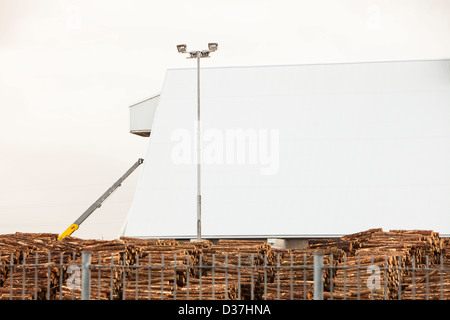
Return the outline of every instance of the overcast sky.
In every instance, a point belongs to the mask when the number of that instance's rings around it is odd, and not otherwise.
[[[129,106],[160,92],[167,68],[193,67],[194,62],[177,53],[176,44],[186,43],[190,49],[207,49],[207,42],[219,42],[219,50],[209,59],[202,59],[203,66],[274,65],[326,62],[433,59],[450,58],[450,0],[336,0],[220,1],[85,0],[0,0],[0,234],[18,232],[42,232],[61,233],[77,218],[139,158],[146,155],[148,139],[129,134]],[[130,206],[140,171],[139,169],[72,235],[77,237],[113,239],[117,236]]]

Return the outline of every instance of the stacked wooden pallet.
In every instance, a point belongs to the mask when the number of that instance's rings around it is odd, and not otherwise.
[[[314,254],[321,254],[323,257],[323,263],[325,267],[322,275],[323,276],[324,290],[329,290],[330,282],[334,275],[335,271],[331,268],[337,265],[343,254],[343,250],[334,249],[330,249],[320,246],[320,248],[309,248],[285,250],[274,250],[276,261],[275,274],[272,280],[267,284],[266,293],[263,298],[267,299],[292,300],[303,299],[307,300],[313,298],[314,284],[314,272],[313,268],[314,262]]]
[[[128,265],[126,278],[124,284],[124,291],[123,299],[129,300],[142,299],[168,299],[171,292],[174,286],[183,286],[188,270],[186,266],[189,259],[192,264],[195,257],[190,256],[190,252],[184,248],[178,247],[179,243],[174,240],[139,239],[131,238],[121,238],[124,242],[137,248],[137,253],[134,265]]]
[[[261,299],[264,291],[263,288],[264,284],[272,282],[275,272],[275,256],[270,246],[265,241],[251,240],[234,240],[220,239],[215,245],[203,249],[202,254],[205,265],[212,266],[214,261],[216,282],[223,286],[225,285],[225,281],[230,284],[231,288],[227,298],[234,297],[244,299]],[[206,276],[209,280],[212,276],[210,268],[206,268],[207,274]]]
[[[70,237],[58,242],[56,234],[17,234],[5,235],[0,243],[2,255],[2,293],[5,298],[72,299],[80,299],[79,283],[71,283],[71,277],[80,273],[81,251],[91,251],[91,295],[93,299],[127,299],[183,297],[189,295],[189,299],[208,298],[224,298],[233,299],[239,295],[256,298],[260,296],[258,290],[262,273],[249,267],[260,265],[267,258],[270,247],[263,242],[247,242],[221,241],[214,249],[210,241],[192,242],[179,242],[172,240],[153,240],[121,239],[116,241],[84,240]],[[22,264],[21,256],[26,260],[33,255],[33,263],[37,263],[35,275],[38,280],[34,288],[19,286],[22,282],[33,283],[29,281],[33,270]],[[5,260],[11,256],[15,267],[8,267]],[[231,268],[236,265],[241,258],[242,269]],[[67,270],[71,263],[79,269]],[[211,263],[215,264],[214,273],[211,268]],[[152,268],[146,267],[149,262]],[[238,259],[237,251],[241,255]]]
[[[385,232],[379,228],[333,239],[311,239],[307,249],[274,249],[264,241],[238,240],[219,240],[214,245],[211,241],[189,242],[170,240],[146,240],[131,238],[122,238],[114,241],[86,240],[68,237],[58,242],[56,234],[24,234],[0,235],[0,299],[80,299],[81,295],[79,277],[81,273],[81,251],[91,251],[91,299],[306,299],[311,299],[313,294],[313,259],[315,252],[323,255],[325,268],[323,272],[325,298],[342,299],[406,299],[423,297],[428,292],[427,298],[449,297],[450,287],[449,271],[450,251],[448,242],[432,231],[404,230],[393,230]],[[444,272],[417,270],[411,275],[412,263],[418,268],[439,266],[441,254]],[[379,282],[375,281],[374,275],[378,277]]]
[[[415,260],[413,265],[419,269],[410,270],[410,271],[403,281],[404,285],[401,295],[401,299],[408,300],[415,299],[446,300],[450,299],[450,243],[449,239],[443,239],[441,248],[442,256],[437,264],[436,258],[428,258],[416,259],[420,262],[418,264]]]
[[[333,287],[327,295],[337,299],[398,299],[403,291],[407,286],[410,273],[408,269],[411,265],[414,258],[420,264],[427,255],[431,262],[435,263],[444,251],[444,243],[437,233],[430,231],[404,230],[392,230],[384,233],[382,229],[372,229],[360,233],[349,235],[327,243],[331,246],[335,245],[345,251],[345,262],[341,260],[338,265],[338,271],[333,282]],[[374,283],[376,279],[380,280]]]
[[[395,269],[398,265],[399,261],[396,256],[387,256],[381,253],[376,255],[368,254],[361,254],[357,256],[347,256],[344,261],[338,265],[338,269],[330,287],[330,292],[325,296],[335,299],[378,299],[391,298],[398,292],[391,285],[397,278]]]
[[[79,287],[80,283],[71,283],[70,278],[80,276],[81,256],[81,251],[88,251],[92,253],[91,292],[99,295],[99,299],[118,299],[122,293],[123,271],[130,265],[134,264],[137,250],[121,241],[85,240],[67,237],[62,241],[57,240],[58,234],[35,234],[17,233],[9,235],[0,235],[0,247],[3,252],[9,252],[10,259],[9,263],[15,265],[5,267],[6,255],[2,253],[2,295],[0,299],[78,299],[82,296]],[[116,267],[107,267],[114,264]],[[75,268],[70,268],[71,264]],[[117,266],[125,266],[121,268]]]
[[[236,267],[238,256],[230,255],[230,262],[226,261],[228,253],[223,253],[222,248],[226,252],[240,250],[243,254],[242,261],[243,267],[250,260],[245,258],[244,252],[256,252],[254,248],[250,249],[251,245],[255,246],[255,243],[243,242],[235,242],[236,247],[232,247],[230,241],[221,241],[217,248],[210,241],[180,242],[172,240],[141,240],[130,238],[120,238],[139,247],[139,260],[144,266],[138,264],[129,268],[132,270],[127,279],[127,288],[125,294],[125,299],[208,299],[234,299],[238,294],[238,289],[234,283],[238,283],[238,272],[236,268],[227,269],[227,265]],[[241,278],[243,287],[247,284],[245,280],[245,271]],[[257,245],[262,245],[259,241]]]
[[[122,288],[124,274],[127,266],[130,265],[130,257],[131,253],[128,251],[128,247],[121,241],[84,241],[79,245],[82,245],[82,251],[91,252],[91,296],[95,299],[120,299]],[[80,256],[76,262],[81,263],[81,258]]]
[[[428,258],[428,263],[434,265],[439,264],[441,255],[445,254],[445,239],[441,238],[438,233],[428,230],[391,230],[390,233],[391,233],[404,243],[407,248],[405,252],[405,258],[410,265],[412,263],[413,259],[418,267],[426,265],[426,261]]]
[[[1,289],[1,294],[0,299],[8,299],[12,296],[13,299],[51,299],[57,293],[59,286],[59,281],[64,280],[64,276],[67,264],[70,258],[68,254],[65,250],[66,246],[57,242],[57,235],[53,234],[36,234],[32,235],[23,233],[17,233],[13,235],[4,235],[0,236],[0,248],[10,250],[9,259],[4,259],[8,256],[2,255],[3,267],[5,263],[15,265],[14,267],[8,266],[2,274],[6,274],[8,279],[3,279]],[[14,246],[13,251],[11,247]]]
[[[373,229],[360,233],[343,237],[342,240],[347,241],[352,243],[352,250],[347,253],[345,264],[342,260],[338,267],[340,267],[333,282],[333,298],[336,299],[376,299],[393,298],[397,292],[398,274],[395,269],[405,263],[398,257],[403,255],[403,243],[393,240],[380,229]],[[392,243],[385,243],[389,241]]]
[[[8,277],[10,269],[6,265],[19,261],[21,254],[20,250],[18,250],[16,245],[13,240],[10,244],[10,240],[4,235],[0,237],[0,288],[2,287]]]
[[[278,300],[305,299],[310,299],[312,293],[311,289],[313,285],[313,270],[310,268],[312,260],[311,250],[307,249],[295,249],[293,250],[275,250],[276,252],[275,274],[272,282],[267,284],[266,292],[263,298],[270,300],[274,299]]]

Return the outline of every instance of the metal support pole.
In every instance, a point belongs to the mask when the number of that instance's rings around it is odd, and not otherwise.
[[[201,129],[200,106],[200,63],[201,53],[199,50],[197,53],[197,241],[201,241],[201,164],[202,160]]]
[[[201,126],[200,107],[200,58],[209,58],[209,54],[216,51],[218,48],[218,43],[208,43],[208,50],[198,51],[200,50],[192,51],[187,51],[187,47],[186,44],[181,44],[177,45],[177,49],[179,53],[188,53],[189,55],[188,59],[197,58],[197,200],[197,241],[201,241],[201,208],[202,204],[201,193],[201,174],[202,152]]]
[[[90,300],[90,271],[91,257],[91,253],[89,252],[82,252],[82,276],[81,299],[84,300]]]
[[[314,300],[323,300],[323,255],[319,253],[315,253],[314,256]]]

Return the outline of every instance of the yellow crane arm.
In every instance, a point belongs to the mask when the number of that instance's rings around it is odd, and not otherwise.
[[[113,193],[115,189],[119,187],[124,180],[136,169],[139,165],[143,163],[143,159],[140,158],[119,180],[115,183],[93,204],[71,225],[58,237],[58,240],[61,240],[66,237],[71,235],[75,231],[78,229],[82,222],[92,214],[95,210],[99,208],[106,199]]]
[[[74,223],[61,234],[58,238],[58,240],[61,240],[66,237],[71,235],[73,232],[77,230],[79,226],[78,225]]]

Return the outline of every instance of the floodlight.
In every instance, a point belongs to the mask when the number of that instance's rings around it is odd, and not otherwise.
[[[201,51],[201,56],[202,58],[206,57],[210,57],[209,56],[210,51],[206,50],[202,50],[204,51]]]
[[[211,52],[213,52],[217,50],[218,48],[218,43],[208,43],[208,47]]]
[[[191,51],[190,53],[189,51],[190,57],[187,58],[197,58],[199,53],[200,52],[195,51]]]
[[[179,44],[181,45],[177,45],[177,49],[179,53],[183,53],[187,51],[186,50],[187,46],[184,44]]]

